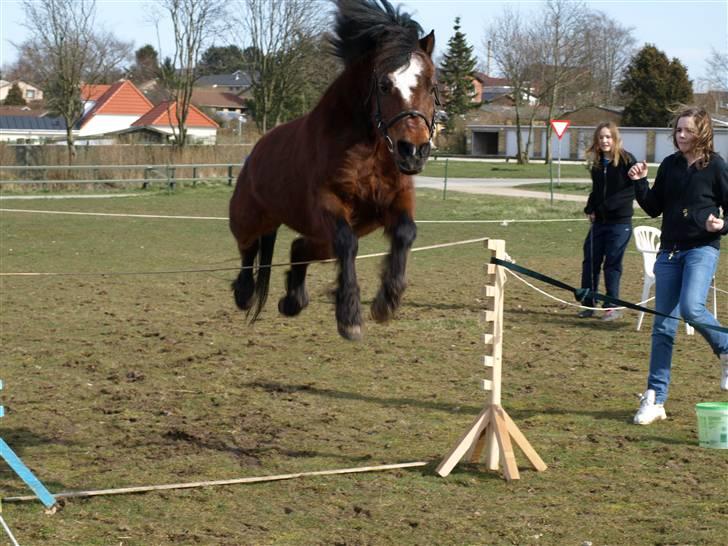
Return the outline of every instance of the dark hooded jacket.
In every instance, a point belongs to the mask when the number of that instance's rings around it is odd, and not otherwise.
[[[636,162],[634,156],[627,152],[623,152],[619,165],[615,167],[612,162],[607,162],[600,152],[599,161],[591,168],[592,190],[589,196],[584,212],[588,214],[595,214],[595,222],[610,224],[630,224],[633,216],[633,202],[635,198],[634,184],[627,174],[629,170]]]
[[[712,154],[709,163],[700,170],[695,163],[689,167],[682,153],[676,152],[663,160],[658,170],[652,189],[645,178],[635,182],[636,198],[641,207],[652,217],[663,216],[661,230],[661,250],[684,250],[707,245],[720,249],[720,236],[728,233],[728,219],[722,232],[708,232],[705,228],[705,223],[710,214],[720,218],[722,209],[724,214],[728,213],[728,166],[719,154]]]

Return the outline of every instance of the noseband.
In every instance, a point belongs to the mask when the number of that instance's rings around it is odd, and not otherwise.
[[[431,118],[429,120],[422,112],[412,109],[402,111],[387,120],[382,119],[380,93],[377,75],[375,71],[373,81],[373,89],[372,94],[374,94],[376,99],[376,111],[374,115],[375,126],[384,138],[385,142],[391,154],[394,150],[394,146],[392,141],[388,134],[388,130],[399,121],[405,118],[421,118],[424,122],[429,131],[429,138],[431,141],[434,134],[435,125],[436,107],[441,104],[438,90],[436,84],[433,88],[433,92],[435,105]]]

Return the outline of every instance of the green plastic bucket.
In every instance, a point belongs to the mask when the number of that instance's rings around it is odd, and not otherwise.
[[[696,409],[698,424],[698,431],[699,445],[702,447],[718,449],[728,449],[728,402],[704,402],[696,404]]]

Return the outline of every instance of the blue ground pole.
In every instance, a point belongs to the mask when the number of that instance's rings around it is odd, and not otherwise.
[[[0,438],[0,455],[12,469],[35,494],[44,505],[48,508],[53,507],[56,503],[55,498],[25,465],[2,438]],[[4,408],[0,405],[0,417],[4,417]],[[2,389],[2,382],[0,379],[0,389]]]

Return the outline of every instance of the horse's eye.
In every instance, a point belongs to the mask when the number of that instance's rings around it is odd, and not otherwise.
[[[392,84],[389,78],[384,77],[386,78],[382,78],[379,82],[379,89],[382,93],[386,94],[390,92],[392,88]]]

